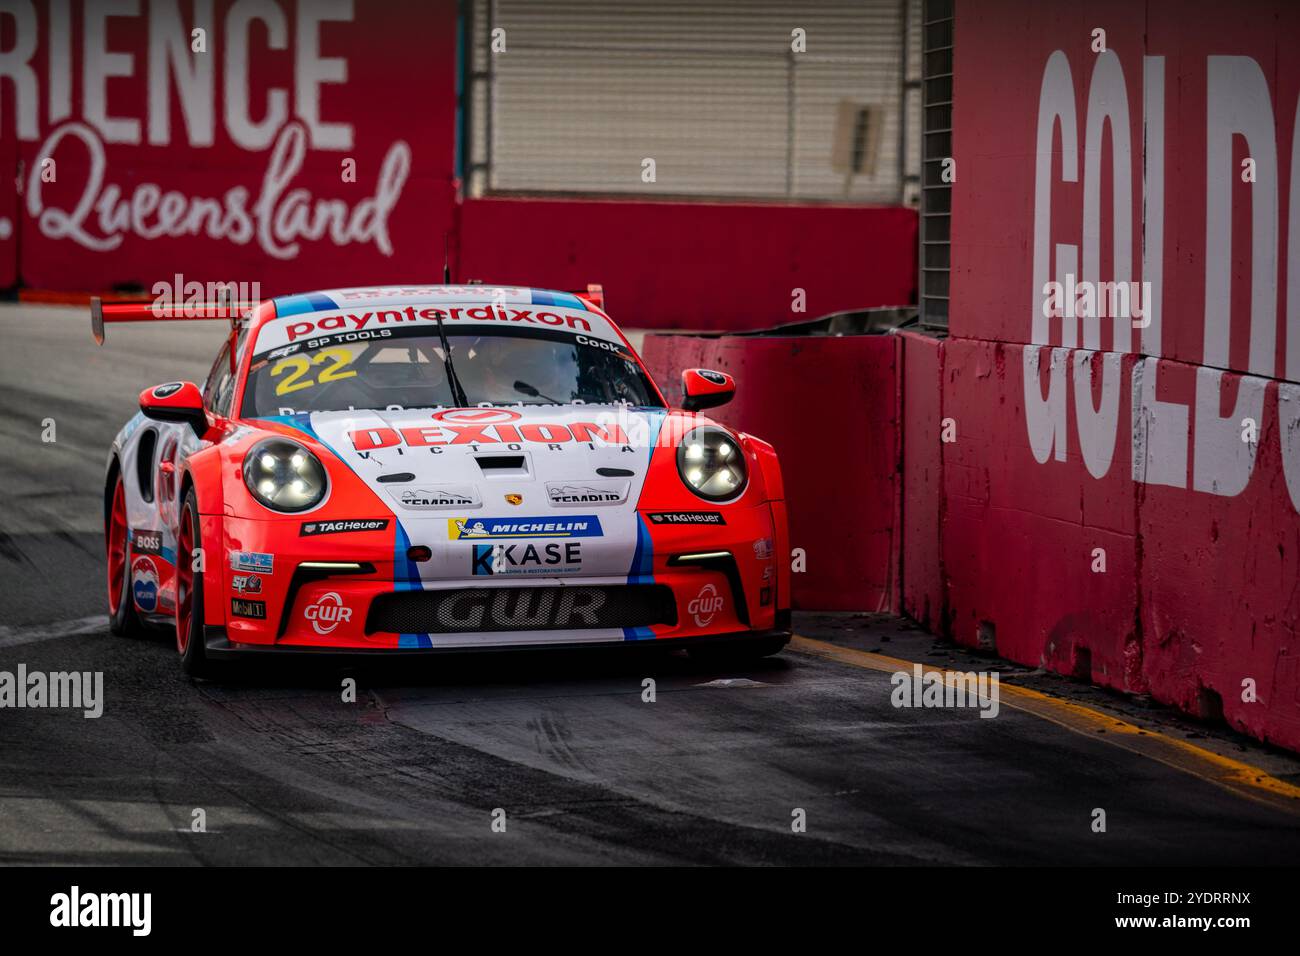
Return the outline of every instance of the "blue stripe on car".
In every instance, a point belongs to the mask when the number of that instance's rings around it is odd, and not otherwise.
[[[319,311],[333,310],[340,307],[330,297],[321,293],[303,294],[278,297],[273,300],[277,317],[283,317]]]
[[[639,512],[637,512],[637,541],[627,581],[628,584],[653,584],[653,542],[648,528]],[[648,442],[649,454],[652,458],[665,417],[662,411],[647,410],[648,424]],[[653,631],[646,627],[624,627],[624,639],[629,641],[649,639],[655,637]]]
[[[585,302],[577,296],[570,293],[548,291],[533,289],[531,293],[532,304],[536,305],[560,307],[582,311],[589,311]]]
[[[409,559],[410,539],[397,516],[394,517],[396,527],[395,542],[394,569],[404,567],[406,572],[404,579],[394,573],[394,591],[423,591],[419,571],[414,562]],[[426,633],[401,633],[399,637],[399,647],[408,648],[432,647],[431,637]]]

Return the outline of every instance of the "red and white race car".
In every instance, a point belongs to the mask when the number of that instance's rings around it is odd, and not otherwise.
[[[660,641],[704,652],[761,656],[778,652],[791,636],[787,521],[779,462],[770,445],[697,414],[732,398],[735,383],[724,373],[697,369],[683,372],[681,408],[670,408],[628,341],[601,308],[599,296],[518,288],[442,286],[335,290],[267,300],[240,315],[203,386],[178,381],[145,389],[137,414],[114,439],[108,461],[105,500],[109,608],[114,632],[130,632],[145,622],[174,625],[184,671],[201,676],[224,658],[313,651],[383,654],[488,648]],[[147,305],[93,302],[91,323],[102,343],[104,322],[178,318]]]

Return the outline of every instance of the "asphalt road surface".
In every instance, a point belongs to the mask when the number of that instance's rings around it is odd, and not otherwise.
[[[330,663],[248,672],[236,683],[194,683],[181,676],[171,636],[131,640],[109,636],[104,615],[101,499],[106,449],[145,386],[180,378],[202,380],[222,334],[219,323],[181,324],[164,330],[112,327],[102,350],[91,341],[85,310],[5,306],[0,315],[0,671],[101,671],[106,702],[98,720],[70,710],[0,709],[0,862],[112,864],[672,864],[1293,864],[1300,845],[1300,760],[1134,701],[942,646],[905,623],[882,616],[796,616],[802,639],[778,657],[746,669],[710,670],[678,654],[495,655],[346,670]],[[902,660],[1001,673],[1004,693],[997,718],[982,719],[976,710],[895,708],[890,677]],[[344,703],[340,687],[349,675],[359,683],[356,703]],[[644,679],[657,682],[654,702],[643,700]],[[52,418],[56,441],[41,441]]]

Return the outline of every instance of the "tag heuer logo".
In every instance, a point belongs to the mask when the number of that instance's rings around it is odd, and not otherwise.
[[[338,533],[381,531],[386,529],[389,524],[389,519],[345,519],[329,521],[307,522],[300,525],[300,536],[309,536]]]
[[[504,495],[507,503],[516,506],[522,505],[523,501],[523,496],[520,494],[513,493]]]

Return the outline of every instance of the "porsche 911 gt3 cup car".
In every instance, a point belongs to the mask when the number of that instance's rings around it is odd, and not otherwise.
[[[114,632],[129,632],[146,623],[174,626],[183,669],[201,676],[225,658],[313,651],[384,654],[491,648],[660,641],[702,652],[776,653],[791,634],[787,524],[780,468],[772,446],[698,414],[735,393],[730,376],[701,368],[683,372],[681,407],[671,408],[632,347],[592,294],[447,285],[337,290],[265,300],[240,314],[204,385],[176,381],[143,390],[137,414],[112,441],[105,490],[108,603]],[[176,317],[144,304],[94,303],[91,322],[101,343],[105,322]]]

